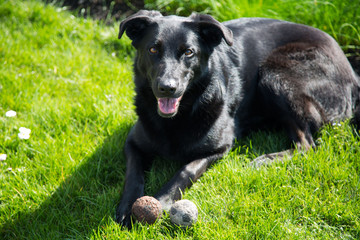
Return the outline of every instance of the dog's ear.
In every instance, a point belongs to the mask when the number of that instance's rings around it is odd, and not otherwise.
[[[231,30],[213,18],[212,16],[203,14],[192,13],[189,18],[191,18],[197,25],[197,29],[199,30],[200,36],[202,36],[205,41],[208,42],[213,45],[217,45],[220,44],[221,40],[224,39],[226,43],[230,46],[233,44],[233,34]]]
[[[118,38],[120,39],[125,31],[127,35],[132,41],[136,41],[139,37],[141,37],[144,31],[150,24],[154,22],[155,18],[159,17],[163,17],[162,16],[161,12],[155,11],[142,10],[122,21],[119,28],[119,33]]]

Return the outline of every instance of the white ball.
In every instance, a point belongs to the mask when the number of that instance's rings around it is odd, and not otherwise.
[[[195,204],[189,200],[179,200],[173,204],[170,210],[170,220],[172,223],[182,227],[185,227],[190,226],[196,223],[198,215],[198,210]]]

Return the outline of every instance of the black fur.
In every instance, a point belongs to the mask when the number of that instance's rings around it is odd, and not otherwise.
[[[181,198],[181,192],[192,185],[212,163],[226,154],[233,145],[235,138],[239,138],[254,128],[279,125],[285,128],[291,141],[300,149],[307,150],[315,145],[312,136],[323,124],[351,117],[355,112],[354,124],[360,124],[360,111],[354,112],[359,102],[359,80],[337,43],[326,33],[311,27],[272,19],[246,18],[220,23],[208,15],[193,14],[187,18],[175,16],[164,17],[157,11],[141,11],[121,22],[119,38],[126,32],[137,50],[137,54],[134,65],[136,93],[135,103],[138,120],[129,134],[125,147],[127,166],[125,183],[122,199],[117,209],[117,221],[123,225],[131,227],[130,210],[133,202],[144,194],[144,171],[150,166],[154,156],[160,156],[171,161],[181,161],[185,166],[154,196],[161,202],[164,209],[168,210],[173,202]],[[260,165],[293,152],[289,150],[283,152],[265,155],[254,160],[254,165]]]

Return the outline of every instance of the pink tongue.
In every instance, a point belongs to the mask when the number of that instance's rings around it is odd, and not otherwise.
[[[165,114],[171,114],[175,112],[176,112],[178,106],[178,102],[180,98],[159,98],[158,101],[158,106],[160,111]]]

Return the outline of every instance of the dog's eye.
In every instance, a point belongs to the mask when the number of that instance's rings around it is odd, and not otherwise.
[[[186,49],[184,53],[187,57],[191,57],[194,53],[194,51],[190,49]]]
[[[159,51],[154,47],[151,47],[149,50],[150,53],[155,54]]]

